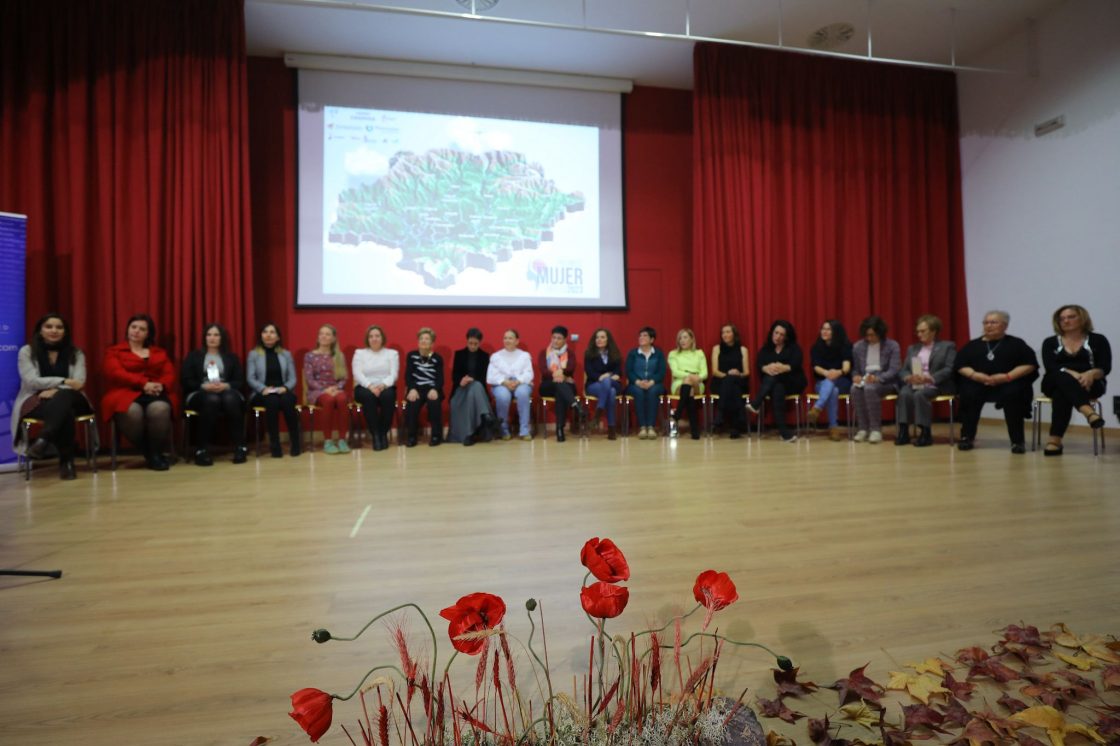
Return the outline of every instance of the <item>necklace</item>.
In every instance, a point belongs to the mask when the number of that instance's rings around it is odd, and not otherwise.
[[[987,360],[994,361],[995,357],[994,353],[995,351],[1003,341],[1001,338],[996,344],[993,348],[991,344],[986,341],[987,350]]]

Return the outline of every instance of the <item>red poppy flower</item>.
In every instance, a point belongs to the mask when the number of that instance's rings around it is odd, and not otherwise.
[[[712,570],[706,570],[697,577],[694,586],[694,598],[708,609],[709,615],[728,606],[738,600],[736,588],[734,584],[726,573]]]
[[[501,598],[487,593],[475,593],[460,598],[454,606],[443,609],[439,615],[450,622],[448,632],[451,641],[456,650],[469,655],[475,655],[481,651],[485,643],[485,639],[455,639],[460,635],[494,628],[500,624],[507,608]]]
[[[315,688],[304,688],[292,694],[291,699],[293,710],[289,714],[307,733],[313,743],[317,743],[331,725],[333,712],[332,703],[332,697],[327,693]]]
[[[611,583],[628,580],[630,576],[630,570],[624,555],[610,539],[600,539],[596,536],[586,542],[581,552],[581,562],[598,580]]]
[[[606,582],[598,582],[582,588],[580,596],[582,607],[590,616],[602,619],[613,618],[619,616],[627,605],[629,595],[629,591],[626,587],[616,586]]]

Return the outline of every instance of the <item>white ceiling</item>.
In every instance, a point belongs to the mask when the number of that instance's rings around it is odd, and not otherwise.
[[[854,27],[854,36],[833,51],[867,56],[869,31],[873,57],[939,65],[978,65],[985,50],[1024,29],[1029,18],[1038,18],[1066,0],[498,0],[496,7],[473,16],[455,0],[246,0],[247,42],[250,54],[268,56],[297,52],[383,58],[596,75],[630,79],[637,84],[678,88],[692,88],[691,48],[698,37],[807,49],[810,33],[824,26],[845,21]]]

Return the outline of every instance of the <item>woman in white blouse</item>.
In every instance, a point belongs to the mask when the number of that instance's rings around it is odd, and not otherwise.
[[[487,383],[490,387],[496,403],[496,414],[501,424],[501,436],[503,440],[511,439],[509,417],[511,400],[516,399],[520,424],[519,435],[522,440],[531,440],[530,421],[530,395],[534,376],[531,357],[528,352],[518,349],[519,335],[515,329],[508,329],[503,336],[503,349],[491,354],[487,374]]]
[[[366,347],[356,350],[352,360],[352,372],[355,384],[354,398],[362,407],[375,452],[388,448],[388,434],[396,407],[396,384],[399,374],[399,354],[396,350],[385,348],[386,338],[382,328],[372,324],[366,331]]]

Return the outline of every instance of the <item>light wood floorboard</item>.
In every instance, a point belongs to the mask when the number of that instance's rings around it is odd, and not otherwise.
[[[435,615],[462,595],[482,590],[502,595],[510,608],[507,624],[523,641],[529,632],[522,605],[528,597],[543,599],[555,680],[570,689],[572,672],[584,671],[590,628],[579,607],[580,549],[589,536],[611,537],[623,548],[633,570],[630,606],[609,628],[619,633],[658,624],[693,606],[691,587],[697,573],[709,567],[731,573],[742,600],[715,618],[721,633],[762,642],[792,657],[809,679],[825,684],[870,661],[870,674],[882,678],[899,663],[994,640],[992,632],[1014,621],[1046,626],[1061,620],[1080,632],[1120,633],[1120,500],[1118,443],[1094,459],[1085,430],[1070,436],[1062,459],[1011,455],[1001,426],[984,425],[978,450],[962,454],[941,442],[929,449],[832,443],[818,436],[790,445],[775,440],[581,441],[400,448],[342,456],[311,455],[205,469],[181,464],[164,475],[133,467],[61,483],[48,466],[26,484],[17,475],[0,476],[0,568],[63,569],[60,581],[0,577],[0,744],[244,744],[262,734],[281,744],[308,743],[288,714],[288,694],[307,685],[347,693],[368,667],[396,658],[381,627],[355,643],[313,644],[308,635],[316,626],[351,634],[375,613],[408,600],[429,611],[446,661],[446,624]],[[720,663],[725,676],[769,698],[769,657],[745,650]],[[354,723],[357,702],[338,705],[335,722]],[[417,646],[423,643],[422,622],[401,617]],[[348,743],[336,724],[322,743]]]

